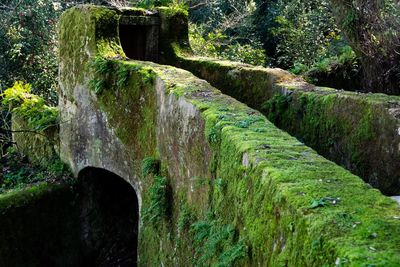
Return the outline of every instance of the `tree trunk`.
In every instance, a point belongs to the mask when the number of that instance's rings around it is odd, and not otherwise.
[[[373,92],[380,92],[390,94],[400,94],[400,6],[398,2],[393,0],[330,0],[339,27],[348,39],[350,44],[360,60],[363,77],[362,86],[364,91]]]

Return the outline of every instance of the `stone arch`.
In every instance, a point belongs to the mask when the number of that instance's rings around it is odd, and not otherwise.
[[[84,266],[137,266],[137,251],[139,224],[139,204],[138,197],[135,190],[132,185],[116,174],[105,169],[92,167],[86,167],[79,172],[78,177],[78,190],[80,195],[81,219],[81,234],[85,253],[84,257],[85,261]]]

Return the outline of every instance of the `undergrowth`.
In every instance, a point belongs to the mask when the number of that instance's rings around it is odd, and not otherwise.
[[[57,182],[62,180],[68,182],[72,181],[72,176],[67,166],[61,162],[59,158],[54,158],[46,167],[32,164],[28,161],[27,157],[20,154],[16,148],[11,147],[5,155],[0,158],[0,166],[1,170],[0,177],[0,194],[8,190],[13,189],[22,188],[26,186],[40,182]]]
[[[247,252],[247,248],[243,240],[237,240],[235,229],[232,225],[226,225],[214,219],[209,219],[205,220],[199,220],[191,225],[190,232],[193,236],[193,240],[196,247],[195,256],[195,266],[218,266],[220,267],[231,266],[242,258],[244,258]]]
[[[146,206],[142,211],[143,221],[156,225],[160,222],[167,217],[167,213],[170,205],[168,197],[168,192],[169,182],[167,178],[160,175],[159,161],[152,157],[148,157],[143,160],[142,165],[142,173],[144,177],[149,176],[153,176],[147,193],[148,195],[148,202]]]

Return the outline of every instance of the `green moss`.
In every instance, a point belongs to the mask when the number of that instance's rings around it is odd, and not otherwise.
[[[26,204],[36,201],[34,200],[39,198],[50,191],[62,186],[58,184],[54,184],[43,182],[42,183],[21,189],[14,189],[4,193],[0,194],[0,212],[3,213],[12,208],[16,208]]]
[[[108,58],[120,57],[120,56],[124,57],[125,55],[121,46],[118,34],[118,29],[119,23],[118,23],[120,16],[117,11],[106,8],[95,7],[94,10],[90,10],[91,18],[94,22],[96,26],[95,33],[96,43],[97,49],[97,53],[102,56]]]
[[[29,124],[30,119],[15,113],[12,116],[12,130],[16,132],[13,135],[13,139],[16,143],[20,152],[29,158],[30,162],[38,165],[45,166],[49,165],[57,157],[57,151],[59,143],[58,130],[58,125],[48,125],[44,124],[46,128],[39,129],[30,123]],[[48,121],[46,119],[41,121]]]
[[[393,230],[398,229],[399,223],[392,218],[398,211],[395,203],[387,200],[376,191],[364,184],[360,179],[334,164],[326,160],[293,138],[277,129],[263,117],[239,103],[220,95],[214,89],[208,88],[210,97],[205,99],[194,97],[198,91],[192,83],[179,88],[179,94],[199,108],[206,122],[205,136],[207,136],[214,153],[214,166],[215,175],[223,185],[214,189],[211,203],[212,211],[220,219],[220,225],[234,225],[239,239],[245,240],[250,249],[252,259],[265,259],[264,264],[278,265],[282,264],[295,265],[333,265],[337,258],[347,258],[350,264],[356,266],[361,262],[379,262],[385,257],[384,250],[397,250],[394,242],[383,250],[367,260],[361,256],[369,253],[368,245],[359,245],[360,254],[352,255],[352,244],[357,240],[364,240],[360,244],[375,245],[376,240],[365,239],[365,234],[359,235],[353,231],[353,226],[347,226],[338,221],[342,218],[343,214],[354,214],[354,223],[361,221],[369,228],[377,227],[374,222],[383,210],[375,206],[378,198],[385,202],[385,215],[381,214],[387,220],[392,220],[396,225]],[[189,80],[189,77],[164,77],[164,72],[156,71],[166,82],[168,88],[170,80],[173,88],[183,79]],[[336,199],[337,203],[329,203],[317,209],[310,209],[314,199]],[[321,100],[313,99],[312,110],[316,110],[314,101],[321,101],[321,104],[334,106],[335,97],[331,96]],[[330,122],[325,122],[325,128],[332,127]],[[174,88],[168,93],[177,93]],[[267,240],[271,240],[270,245],[266,245]],[[355,131],[364,134],[365,130]],[[185,73],[175,72],[181,76]],[[368,133],[365,138],[370,141]],[[346,250],[342,250],[342,246],[346,246]],[[371,114],[366,111],[361,114]]]
[[[95,70],[96,76],[90,83],[97,94],[100,107],[108,114],[110,122],[110,126],[116,130],[116,133],[123,143],[131,147],[137,158],[141,159],[148,155],[155,155],[155,134],[155,116],[156,108],[155,91],[151,89],[154,87],[155,76],[154,71],[137,63],[113,60],[108,60],[100,57],[95,60],[93,65]]]
[[[370,189],[359,179],[334,164],[327,161],[291,137],[281,132],[259,115],[247,115],[254,112],[237,103],[231,101],[228,109],[224,108],[227,104],[227,99],[216,94],[209,100],[194,98],[190,101],[200,108],[206,122],[206,135],[215,154],[215,175],[224,186],[215,187],[212,202],[213,211],[221,220],[220,225],[227,225],[233,221],[239,235],[251,248],[253,259],[268,259],[268,263],[273,265],[286,264],[314,265],[333,264],[337,257],[341,257],[341,246],[346,245],[349,252],[354,239],[363,239],[363,236],[352,235],[353,226],[336,225],[343,214],[354,214],[354,207],[359,207],[354,223],[360,220],[370,227],[374,224],[375,212],[380,213],[379,209],[372,211],[376,198],[385,199],[375,191]],[[315,210],[310,209],[313,199],[340,199],[338,204],[327,205]],[[179,88],[179,95],[184,95],[186,99],[191,99],[191,94],[196,92],[195,87],[189,86]],[[356,256],[345,255],[353,265],[364,260]],[[396,204],[388,201],[388,214],[396,214]],[[176,93],[175,86],[181,81],[167,76],[164,80],[174,80],[173,90],[169,93]],[[274,240],[274,246],[265,245],[266,238]],[[382,254],[378,253],[370,262],[378,262]],[[368,253],[368,247],[363,246],[362,253]],[[325,104],[331,103],[333,99],[325,99]],[[248,154],[248,162],[243,159],[244,154]],[[242,127],[244,121],[252,122]],[[376,241],[367,239],[366,243]],[[164,73],[156,71],[160,76]],[[304,217],[303,212],[309,215]]]
[[[388,110],[399,101],[398,97],[379,94],[359,94],[352,92],[341,92],[328,88],[318,88],[302,83],[292,83],[296,78],[282,71],[274,69],[265,69],[237,63],[219,61],[213,59],[197,58],[181,52],[178,46],[175,50],[178,57],[172,64],[190,70],[196,75],[205,79],[225,93],[263,112],[267,117],[279,127],[295,136],[300,140],[315,149],[323,155],[347,168],[387,194],[397,194],[400,189],[399,179],[400,175],[398,163],[400,158],[400,153],[391,149],[398,141],[398,136],[395,135],[397,120]]]
[[[399,261],[400,224],[398,207],[396,203],[365,184],[361,179],[324,158],[288,134],[278,129],[258,112],[225,95],[186,71],[146,62],[124,61],[107,58],[107,51],[100,55],[110,66],[106,74],[95,77],[103,81],[97,96],[99,108],[107,115],[108,125],[139,162],[148,157],[157,155],[157,148],[166,141],[156,134],[158,113],[157,96],[168,97],[169,105],[178,109],[185,107],[192,109],[196,112],[192,119],[200,124],[201,135],[184,136],[191,139],[190,145],[196,146],[200,144],[210,150],[211,157],[202,150],[185,147],[174,150],[181,143],[163,144],[169,148],[161,152],[161,175],[156,175],[156,179],[141,179],[142,211],[156,220],[145,220],[141,229],[139,245],[139,264],[146,266],[188,266],[198,264],[227,266],[236,264],[246,266],[332,266],[339,261],[350,266],[375,265],[385,266],[396,265]],[[301,91],[303,97],[297,97],[294,89],[288,107],[296,101],[302,111],[279,115],[284,123],[295,115],[300,117],[299,121],[307,121],[303,126],[311,136],[320,137],[338,126],[338,122],[320,119],[326,114],[337,112],[337,101],[352,101],[357,95],[335,97],[326,89],[316,96],[309,90]],[[166,13],[161,12],[161,50],[165,61],[169,55],[175,57],[173,44],[184,44],[185,27],[172,34],[173,25],[183,25],[185,14],[177,16],[175,21]],[[368,100],[365,105],[361,105],[360,128],[354,131],[359,141],[370,142],[376,127],[368,127],[374,119]],[[251,78],[254,86],[260,85],[254,77],[268,77],[263,84],[277,91],[277,81],[294,78],[281,71],[260,69]],[[211,173],[207,169],[201,177],[210,181],[201,186],[192,186],[188,168],[202,166],[203,161],[208,161]],[[238,76],[253,72],[244,65],[242,74],[238,66],[228,66],[229,70],[221,73],[232,76],[228,79],[235,88],[244,83],[236,83]],[[204,71],[214,68],[210,74],[217,80],[222,79],[217,70],[224,69],[219,62],[204,64]],[[341,127],[346,130],[355,120],[350,115]],[[184,157],[192,157],[198,161],[190,165]],[[167,157],[176,157],[175,151],[184,153],[175,161]],[[270,104],[283,110],[282,102]],[[316,200],[324,201],[324,205],[312,205]],[[172,116],[170,120],[172,127],[178,118]],[[161,204],[166,202],[171,206],[166,208]],[[101,36],[114,36],[109,32]],[[110,51],[115,51],[110,41]],[[285,88],[288,93],[293,88]],[[177,140],[183,136],[173,136]]]
[[[123,15],[130,16],[143,16],[148,15],[148,10],[144,9],[145,8],[136,7],[132,7],[126,8],[126,7],[119,11],[121,11]]]
[[[73,88],[78,85],[84,83],[85,75],[90,73],[90,68],[91,58],[97,55],[108,58],[115,57],[126,57],[120,45],[118,34],[118,22],[120,15],[118,11],[103,7],[88,5],[81,5],[69,9],[63,13],[60,19],[59,36],[59,56],[62,68],[60,81],[64,86],[63,91],[67,98],[72,101],[74,100],[73,92]]]
[[[83,246],[80,237],[81,229],[79,223],[80,210],[76,203],[76,193],[70,185],[65,183],[39,183],[23,189],[9,191],[0,195],[0,235],[2,236],[0,250],[0,266],[41,266],[45,264],[56,266],[65,264],[70,265],[78,265],[81,259]]]
[[[400,97],[381,94],[361,94],[354,92],[339,91],[331,88],[317,87],[306,83],[299,78],[279,69],[262,68],[236,62],[232,62],[194,56],[186,41],[169,41],[172,48],[172,55],[166,59],[165,63],[189,70],[199,77],[206,80],[223,92],[261,111],[280,128],[287,131],[331,160],[347,168],[387,194],[391,195],[400,193],[400,151],[391,148],[398,146],[399,138],[396,134],[398,121],[392,110],[397,110]]]
[[[178,59],[174,50],[177,47],[185,51],[191,51],[188,38],[188,11],[184,9],[180,8],[172,7],[158,7],[157,10],[159,13],[161,23],[160,27],[159,40],[160,62],[164,64],[168,64],[168,62],[173,62]]]
[[[169,6],[167,7],[157,7],[156,9],[164,15],[171,18],[171,17],[178,16],[182,16],[186,18],[188,17],[188,10],[184,8],[177,6]]]
[[[73,100],[73,92],[71,87],[76,83],[83,84],[84,74],[87,70],[86,63],[90,55],[81,53],[81,49],[90,52],[94,51],[96,45],[94,41],[89,42],[89,40],[95,40],[94,33],[94,23],[90,21],[89,17],[83,15],[85,11],[89,11],[88,7],[82,10],[76,7],[68,10],[62,14],[60,19],[59,36],[59,54],[60,62],[64,63],[62,74],[59,81],[69,87],[65,89],[68,99]],[[81,40],[82,36],[87,38],[87,43]]]
[[[396,153],[388,152],[384,147],[391,147],[397,137],[391,134],[396,127],[396,119],[390,116],[384,105],[371,101],[366,98],[355,99],[349,96],[331,92],[320,94],[313,92],[294,91],[291,95],[278,94],[266,102],[263,109],[269,119],[281,128],[286,130],[325,156],[346,167],[386,193],[391,194],[397,193],[400,189],[396,176],[397,171],[386,163],[382,165],[382,161],[391,161],[395,165],[394,161],[400,156]]]
[[[51,107],[45,104],[44,99],[37,95],[31,94],[31,85],[18,81],[14,85],[3,92],[0,96],[2,99],[2,110],[8,110],[12,116],[11,131],[13,135],[13,139],[21,153],[27,156],[32,163],[47,166],[56,156],[56,151],[59,144],[58,132],[59,120],[59,109],[56,107]]]

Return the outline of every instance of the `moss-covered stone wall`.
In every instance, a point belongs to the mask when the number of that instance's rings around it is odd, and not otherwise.
[[[69,184],[54,184],[45,182],[21,189],[17,189],[4,193],[0,195],[0,234],[1,238],[0,253],[0,266],[82,266],[82,250],[80,238],[79,211],[76,201],[75,194]]]
[[[389,266],[398,260],[399,254],[395,232],[400,231],[400,222],[396,219],[399,212],[397,204],[366,184],[359,178],[317,154],[292,137],[278,129],[259,113],[224,95],[206,83],[181,70],[149,63],[120,62],[113,63],[150,71],[156,76],[153,89],[157,91],[157,139],[162,168],[160,175],[167,177],[169,194],[167,199],[169,207],[161,218],[155,221],[143,221],[139,247],[140,265],[145,266],[162,263],[166,265],[236,265],[311,266],[333,265],[337,262],[355,266],[366,264]],[[146,178],[142,177],[144,184],[142,192],[143,200],[142,212],[154,204],[149,196],[154,179],[151,175]]]
[[[141,211],[140,216],[138,266],[256,266],[396,266],[400,260],[400,210],[396,202],[372,188],[355,175],[322,157],[295,138],[277,128],[259,112],[222,93],[205,81],[184,70],[153,63],[126,60],[118,45],[117,32],[112,32],[114,19],[120,11],[97,7],[79,6],[66,12],[61,19],[61,47],[73,42],[72,53],[64,54],[61,50],[61,93],[60,102],[61,114],[68,122],[60,128],[62,158],[71,165],[76,174],[86,166],[96,166],[112,171],[131,183],[137,192]],[[80,65],[81,78],[64,79],[73,63],[85,57],[86,47],[94,47],[93,53]],[[74,37],[74,21],[85,21],[93,17],[97,18],[91,32]],[[103,42],[110,44],[106,50],[99,49],[97,41],[87,38],[105,30],[103,26],[110,30]]]
[[[80,176],[78,182],[68,176],[48,177],[47,181],[17,186],[0,194],[0,266],[14,267],[27,266],[34,267],[53,266],[136,266],[136,256],[138,216],[138,210],[136,196],[131,186],[120,178],[103,170],[93,169],[86,169]]]
[[[167,63],[190,71],[199,77],[206,80],[226,94],[231,96],[262,112],[271,121],[277,126],[295,136],[302,142],[315,149],[322,155],[346,168],[386,194],[391,195],[400,195],[400,142],[399,125],[400,97],[380,94],[364,94],[322,87],[317,87],[306,83],[300,78],[280,69],[264,68],[238,63],[194,56],[185,45],[179,45],[182,41],[173,45],[174,58]]]
[[[38,130],[33,128],[29,126],[26,119],[14,113],[12,115],[12,122],[13,140],[16,144],[18,150],[29,158],[29,161],[35,164],[44,166],[48,164],[57,157],[59,140],[58,139],[58,126],[56,125],[50,127],[44,130]]]

